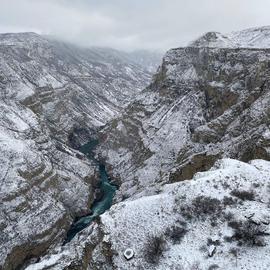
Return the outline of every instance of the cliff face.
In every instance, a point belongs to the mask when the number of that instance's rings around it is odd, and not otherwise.
[[[0,80],[2,96],[7,99],[14,99],[19,100],[44,120],[54,136],[61,140],[66,139],[74,131],[80,135],[83,128],[89,133],[104,124],[120,112],[132,100],[134,96],[150,82],[151,75],[143,65],[136,64],[128,54],[109,49],[96,48],[88,49],[79,48],[72,45],[48,39],[33,33],[24,33],[20,34],[4,34],[0,36]]]
[[[143,66],[136,64],[128,58],[127,54],[108,49],[83,49],[42,37],[33,33],[23,33],[21,34],[6,34],[0,35],[0,160],[1,167],[0,184],[0,268],[7,269],[19,269],[33,258],[37,258],[46,251],[48,247],[63,241],[66,232],[74,217],[88,213],[91,204],[94,198],[94,187],[97,180],[95,168],[82,154],[70,148],[70,146],[75,148],[95,134],[96,130],[117,114],[131,101],[133,96],[146,86],[150,79],[150,73],[146,72]]]
[[[165,56],[162,64],[151,85],[139,95],[133,103],[129,105],[122,116],[115,120],[103,130],[100,136],[103,140],[98,153],[104,157],[115,179],[121,183],[119,197],[127,197],[137,194],[142,195],[159,187],[161,182],[168,183],[192,178],[194,172],[208,170],[218,158],[229,157],[245,161],[258,158],[269,159],[269,139],[270,99],[269,70],[270,50],[266,46],[269,36],[270,28],[254,29],[232,34],[227,37],[217,33],[209,33],[195,41],[185,48],[172,49]]]

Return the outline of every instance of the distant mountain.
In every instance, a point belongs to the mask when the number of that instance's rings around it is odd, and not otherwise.
[[[157,70],[157,69],[161,63],[163,55],[162,53],[156,52],[152,52],[144,50],[139,50],[129,53],[129,55],[130,59],[136,63],[146,68],[147,71],[151,73],[155,73]]]
[[[104,48],[93,48],[87,49],[79,48],[69,44],[48,39],[33,33],[21,33],[17,34],[0,34],[0,48],[1,60],[0,64],[1,88],[5,98],[16,98],[40,115],[47,118],[46,122],[51,123],[50,127],[55,135],[67,136],[74,126],[83,123],[86,128],[91,129],[104,125],[107,121],[113,117],[132,100],[134,96],[150,82],[151,73],[146,71],[146,67],[131,60],[126,53]]]
[[[270,44],[270,26],[266,26],[264,27],[260,27],[247,29],[242,31],[236,31],[228,34],[224,34],[217,32],[209,32],[205,34],[201,37],[190,44],[191,47],[207,47],[230,48],[269,48]]]

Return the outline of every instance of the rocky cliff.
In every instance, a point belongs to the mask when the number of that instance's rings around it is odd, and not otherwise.
[[[94,190],[97,185],[96,168],[81,154],[73,149],[94,136],[97,129],[125,108],[135,95],[147,85],[151,78],[145,67],[135,63],[124,53],[109,49],[101,48],[84,49],[43,37],[33,33],[22,33],[18,34],[0,34],[0,162],[1,166],[0,183],[0,269],[19,269],[36,259],[51,246],[62,241],[74,217],[86,214],[94,198]]]
[[[170,183],[192,178],[194,172],[208,170],[217,159],[224,157],[235,158],[244,161],[260,158],[268,160],[270,156],[269,147],[270,100],[269,71],[270,49],[270,28],[248,30],[231,34],[227,36],[216,33],[208,33],[184,48],[171,49],[165,56],[162,64],[149,87],[138,95],[135,101],[131,103],[120,118],[116,119],[102,131],[100,136],[103,141],[99,150],[99,154],[104,157],[114,177],[121,185],[119,199],[135,195],[141,196],[165,183]]]

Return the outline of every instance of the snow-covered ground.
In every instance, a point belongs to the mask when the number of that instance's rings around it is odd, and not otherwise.
[[[270,247],[270,236],[260,236],[265,241],[262,246],[243,241],[231,238],[236,231],[228,225],[233,221],[249,221],[259,228],[260,226],[265,233],[270,233],[270,210],[269,203],[270,195],[269,191],[270,183],[270,163],[262,160],[254,160],[249,164],[229,159],[225,159],[217,162],[215,166],[209,171],[196,174],[192,180],[164,186],[158,195],[142,198],[134,201],[121,203],[115,206],[107,213],[102,216],[101,221],[104,226],[105,239],[111,243],[111,249],[119,255],[113,256],[113,263],[117,269],[161,269],[194,269],[195,265],[200,269],[268,269],[270,262],[268,255]],[[156,265],[147,264],[147,253],[145,249],[152,236],[165,238],[166,246]],[[127,262],[123,256],[124,250],[129,247],[135,251],[135,258]],[[254,198],[245,198],[241,199],[235,196],[236,191],[242,192],[246,191],[254,194]],[[181,235],[181,231],[170,237],[168,232],[175,226],[184,228],[186,232]],[[215,254],[210,257],[208,253],[211,245],[215,245]],[[232,253],[235,248],[237,254]],[[197,201],[198,205],[194,206]]]
[[[64,269],[70,265],[76,256],[79,244],[83,246],[86,239],[91,247],[91,256],[88,260],[89,269],[100,269],[161,269],[185,270],[198,269],[229,269],[264,270],[269,269],[270,261],[268,256],[270,245],[270,209],[269,205],[270,193],[270,162],[262,160],[253,160],[249,164],[230,159],[223,159],[218,161],[209,171],[197,173],[192,179],[173,184],[165,185],[156,195],[148,196],[114,205],[110,210],[101,216],[101,224],[87,230],[93,234],[87,236],[87,232],[82,232],[67,248],[57,249],[38,263],[31,265],[27,270],[53,269]],[[164,241],[164,245],[160,246],[160,253],[156,252],[156,256],[152,254],[154,236]],[[123,255],[126,248],[131,248],[136,255],[128,262]],[[98,234],[102,235],[97,245],[94,239]],[[246,227],[240,223],[250,225]]]

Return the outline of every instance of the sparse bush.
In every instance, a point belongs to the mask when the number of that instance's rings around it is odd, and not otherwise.
[[[245,221],[232,221],[227,224],[234,229],[234,235],[232,236],[232,240],[234,240],[238,241],[239,245],[258,246],[264,246],[265,244],[263,237],[269,234],[265,232],[265,228],[261,225],[258,225],[251,221],[252,220],[247,220]]]
[[[214,221],[211,221],[210,225],[213,227],[216,227],[218,224],[216,220],[212,220]]]
[[[227,182],[223,182],[222,185],[225,190],[230,188],[230,186]]]
[[[230,253],[235,257],[239,256],[238,255],[239,250],[236,248],[232,248],[229,250],[229,254]]]
[[[166,248],[166,242],[162,236],[154,236],[149,238],[144,248],[145,260],[149,263],[153,264],[157,264]]]
[[[225,212],[224,215],[224,219],[227,221],[231,221],[234,217],[233,213],[231,212]]]
[[[226,206],[231,206],[236,204],[236,199],[235,199],[231,197],[225,196],[223,199],[223,204]]]
[[[182,239],[188,231],[185,225],[181,226],[177,226],[177,225],[167,229],[165,233],[165,235],[169,237],[172,240],[173,244],[178,244],[180,243]]]
[[[194,213],[198,215],[205,215],[214,214],[222,210],[221,203],[219,199],[209,197],[201,196],[200,196],[193,200],[192,206],[193,204]]]
[[[256,188],[260,187],[260,183],[253,183],[253,187]]]
[[[255,195],[253,191],[237,190],[236,189],[232,191],[231,194],[232,195],[244,201],[248,200],[249,201],[254,201],[255,199]]]
[[[215,270],[220,268],[217,264],[213,264],[209,266],[208,269],[209,270]]]
[[[200,196],[192,200],[191,205],[185,205],[181,207],[181,214],[187,218],[191,219],[192,218],[196,217],[201,218],[203,218],[208,215],[214,215],[219,214],[222,210],[222,206],[221,201],[215,198],[208,197],[204,196]]]

